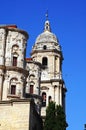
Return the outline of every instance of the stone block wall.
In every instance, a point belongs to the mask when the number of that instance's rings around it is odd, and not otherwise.
[[[41,117],[37,112],[35,108],[35,104],[33,100],[31,99],[14,99],[16,100],[0,101],[0,130],[43,130],[42,118]]]
[[[29,130],[29,121],[30,117],[29,119],[30,111],[30,101],[28,100],[15,100],[13,101],[4,101],[0,102],[0,130]]]

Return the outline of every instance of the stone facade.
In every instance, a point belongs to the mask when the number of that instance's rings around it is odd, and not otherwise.
[[[29,130],[42,130],[42,121],[40,115],[44,118],[45,118],[46,114],[46,108],[48,105],[50,101],[52,101],[56,102],[56,105],[60,105],[63,106],[65,112],[65,94],[67,90],[65,86],[65,83],[62,76],[62,67],[63,57],[61,47],[59,43],[59,41],[55,34],[54,35],[51,31],[50,23],[47,19],[45,22],[43,34],[42,32],[36,39],[34,46],[32,47],[31,56],[30,58],[25,58],[26,48],[28,37],[28,36],[27,32],[22,30],[18,29],[16,25],[10,25],[0,26],[0,118],[1,116],[0,123],[0,129],[3,130],[24,130],[22,129]],[[32,104],[30,100],[28,102],[28,99],[33,99],[34,101],[34,105],[30,105]],[[24,122],[23,121],[23,117],[24,119],[25,117]]]
[[[0,26],[0,118],[0,130],[42,130],[42,120],[40,115],[40,111],[41,97],[39,94],[40,79],[38,76],[40,69],[39,63],[34,63],[35,67],[34,70],[37,70],[35,75],[36,77],[35,79],[32,73],[34,71],[26,69],[28,68],[28,62],[26,66],[26,64],[25,57],[27,40],[28,38],[28,33],[23,30],[18,29],[16,25],[6,25],[4,26]],[[33,84],[31,83],[35,84],[34,95],[34,96],[30,94],[27,94],[27,92],[30,93],[29,90],[29,85],[30,83]],[[32,64],[33,63],[30,63],[30,67]],[[33,102],[32,99],[35,99]],[[35,100],[35,104],[34,102]]]
[[[25,95],[23,95],[23,91],[25,84],[25,80],[28,74],[27,70],[25,70],[25,61],[24,63],[26,48],[26,43],[28,38],[28,34],[24,31],[19,29],[14,25],[9,25],[7,26],[0,26],[0,60],[1,58],[0,63],[0,99],[3,100],[8,100],[10,98],[14,98],[18,97],[21,98]]]
[[[0,102],[0,130],[35,130],[33,129],[37,130],[41,130],[42,128],[42,120],[39,115],[36,111],[34,107],[34,102],[32,100],[28,99],[20,99],[22,100],[17,99],[17,100],[4,101]]]

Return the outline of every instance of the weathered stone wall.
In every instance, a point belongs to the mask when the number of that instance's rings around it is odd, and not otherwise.
[[[16,100],[1,101],[0,104],[0,130],[42,130],[43,128],[42,120],[40,116],[37,112],[35,108],[35,104],[33,100],[31,99],[14,99]]]
[[[26,64],[27,71],[29,68],[28,82],[27,80],[28,85],[27,83],[26,93],[29,93],[30,91],[30,85],[33,85],[34,86],[33,93],[37,95],[39,95],[40,83],[40,69],[41,71],[40,66],[40,62],[38,65],[38,62],[32,61],[27,61],[27,66]]]
[[[28,100],[15,100],[13,101],[6,101],[0,102],[0,130],[29,130],[29,123],[30,107],[30,101]]]
[[[28,36],[27,32],[24,31],[17,28],[18,27],[14,25],[10,25],[6,26],[0,26],[0,100],[8,100],[8,94],[12,95],[11,96],[11,98],[13,98],[12,96],[15,96],[21,98],[24,96],[24,91],[23,91],[26,84],[26,81],[25,81],[28,74],[26,73],[28,73],[25,69],[25,57],[26,47]],[[15,94],[11,93],[11,86],[14,85],[15,85]],[[12,80],[16,79],[16,82]]]

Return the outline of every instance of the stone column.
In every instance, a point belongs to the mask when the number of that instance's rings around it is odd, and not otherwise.
[[[56,86],[55,84],[54,89],[54,101],[57,103],[55,104],[59,104],[59,86]]]
[[[60,104],[62,107],[62,84],[60,84]]]
[[[3,87],[3,74],[0,74],[0,100],[2,100]]]
[[[57,88],[58,92],[58,106],[60,103],[60,88],[59,84]]]
[[[8,88],[9,83],[6,78],[3,83],[3,91],[2,96],[2,100],[7,100]]]
[[[46,106],[48,106],[48,99],[49,95],[46,91]],[[48,90],[47,89],[47,91],[48,91]]]

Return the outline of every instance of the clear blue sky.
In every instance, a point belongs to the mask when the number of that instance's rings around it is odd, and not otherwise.
[[[45,14],[47,9],[49,13],[49,20],[51,24],[52,32],[56,34],[59,40],[62,47],[63,55],[64,55],[63,68],[63,75],[68,92],[66,94],[66,107],[67,121],[69,125],[70,126],[66,129],[69,130],[81,130],[85,129],[83,127],[84,123],[86,123],[86,76],[86,0],[0,0],[0,24],[17,24],[19,28],[26,30],[29,34],[29,38],[27,48],[27,57],[28,57],[31,50],[31,47],[34,43],[36,38],[43,30],[45,19]]]

